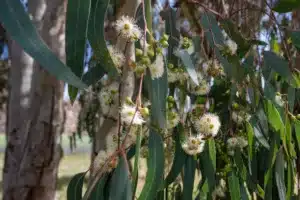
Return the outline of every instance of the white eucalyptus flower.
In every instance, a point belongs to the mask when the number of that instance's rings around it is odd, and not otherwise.
[[[275,100],[276,104],[278,104],[281,108],[284,104],[284,101],[281,96],[280,94],[276,94],[275,96]]]
[[[124,54],[117,49],[111,45],[108,45],[107,47],[110,54],[111,58],[113,62],[117,68],[121,68],[125,63],[125,58]]]
[[[243,111],[233,111],[232,114],[232,119],[236,124],[241,125],[243,122],[248,121],[249,121],[251,116],[247,113]]]
[[[138,111],[136,111],[136,106],[133,106],[125,104],[122,106],[121,113],[121,117],[124,123],[128,124],[128,125],[132,122],[133,125],[141,125],[145,122],[140,112]]]
[[[118,104],[118,91],[119,87],[118,83],[114,82],[114,83],[102,88],[99,94],[100,105],[101,109],[104,114],[114,114],[111,112],[113,112]]]
[[[206,113],[196,121],[195,122],[195,127],[199,133],[206,137],[214,137],[218,134],[221,124],[218,116],[214,114],[210,113]]]
[[[152,79],[159,78],[163,76],[164,72],[164,60],[163,55],[159,54],[156,58],[154,62],[149,66],[149,68],[151,75]]]
[[[192,94],[199,95],[205,95],[209,93],[210,89],[211,88],[209,84],[203,77],[201,73],[197,73],[199,84],[200,85],[196,85],[191,79],[190,84],[190,91]]]
[[[236,53],[238,46],[237,45],[233,40],[229,39],[227,40],[225,41],[227,42],[225,42],[227,46],[230,51],[231,55],[237,54]]]
[[[128,16],[124,16],[124,14],[121,18],[116,21],[115,27],[118,34],[119,35],[124,38],[130,41],[135,41],[141,38],[141,32],[140,28],[136,25],[136,23],[134,19]]]
[[[187,137],[185,141],[182,143],[182,147],[185,152],[189,155],[195,155],[201,153],[204,149],[205,143],[205,139],[204,141],[201,135],[196,135],[198,136],[191,136]]]
[[[232,137],[227,140],[227,144],[228,154],[232,156],[234,155],[234,153],[235,149],[239,149],[241,150],[248,145],[248,141],[246,140],[242,137]]]

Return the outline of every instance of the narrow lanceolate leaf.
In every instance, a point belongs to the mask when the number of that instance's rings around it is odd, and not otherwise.
[[[285,173],[284,169],[285,163],[284,159],[284,155],[282,151],[279,151],[277,155],[275,167],[275,175],[276,183],[280,200],[285,200],[286,198],[286,191],[285,182],[284,173]]]
[[[66,61],[67,65],[71,67],[71,69],[75,74],[76,76],[81,77],[83,72],[84,66],[84,60],[86,45],[87,34],[88,22],[90,12],[91,0],[71,0],[73,1],[68,1],[67,5],[66,22],[66,44],[65,48],[66,52]],[[78,91],[75,87],[69,86],[69,90],[68,90],[71,101],[75,100]]]
[[[292,44],[296,47],[299,52],[300,50],[300,31],[292,31],[290,34],[290,36],[292,40]]]
[[[83,173],[79,173],[74,176],[71,180],[68,186],[67,191],[67,200],[81,200],[82,198],[82,190],[83,184],[85,173],[85,172]]]
[[[186,69],[186,70],[194,83],[197,85],[199,85],[199,83],[197,75],[195,68],[195,67],[191,58],[189,54],[186,50],[177,50],[175,53],[182,61]]]
[[[266,51],[263,53],[264,57],[264,61],[266,65],[267,66],[271,68],[275,71],[281,76],[288,81],[292,78],[292,74],[289,68],[288,62],[274,53],[275,52],[268,51]]]
[[[228,179],[229,189],[231,200],[239,200],[241,199],[240,188],[239,179],[235,173],[234,171],[233,171],[229,173]]]
[[[163,145],[163,141],[161,135],[152,129],[150,131],[149,142],[149,146],[148,144],[149,149],[148,162],[148,169],[147,173],[144,187],[140,195],[139,200],[152,200],[156,195],[158,190],[160,189],[163,182],[164,170],[164,158]]]
[[[42,39],[35,28],[30,19],[24,8],[19,0],[2,0],[0,8],[0,21],[9,35],[14,40],[31,56],[47,71],[58,79],[63,81],[80,89],[84,89],[86,86],[71,70],[71,69],[62,63],[59,59],[49,48]]]
[[[285,13],[290,12],[300,7],[300,1],[298,0],[278,0],[272,9],[273,10],[279,13]]]
[[[175,153],[174,158],[171,169],[165,180],[165,187],[166,187],[174,181],[175,181],[180,172],[181,172],[187,157],[187,155],[183,150],[181,146],[180,139],[180,135],[184,133],[182,133],[183,129],[183,127],[180,123],[176,128],[175,130],[175,134],[173,134],[175,142]]]
[[[114,77],[118,75],[118,72],[112,60],[108,50],[104,36],[104,23],[107,10],[110,0],[91,0],[91,7],[89,20],[88,25],[88,31],[87,36],[91,46],[93,50],[93,57],[97,63],[98,64],[94,67],[102,67],[107,71],[109,76]],[[99,79],[101,78],[100,76]]]
[[[192,200],[193,194],[193,190],[195,175],[196,165],[197,163],[195,159],[191,156],[189,156],[186,160],[185,166],[184,169],[183,189],[183,199],[188,200]]]
[[[261,144],[263,146],[268,149],[270,148],[270,146],[267,140],[261,131],[261,129],[259,127],[257,120],[251,120],[250,122],[253,128],[254,134],[257,139]]]
[[[98,82],[105,74],[104,67],[101,67],[103,66],[99,64],[91,68],[84,74],[83,75],[82,79],[84,83],[88,85],[89,86],[94,84]]]
[[[297,120],[294,124],[295,130],[296,139],[297,141],[298,151],[300,151],[300,121]]]
[[[289,109],[292,113],[293,112],[295,103],[295,92],[296,92],[294,88],[290,87],[288,89],[288,99]]]
[[[134,195],[137,187],[138,179],[139,157],[140,158],[141,139],[142,137],[142,126],[140,126],[138,132],[137,131],[136,146],[136,150],[134,162],[134,166],[132,176],[133,183],[132,184],[132,189]]]
[[[253,153],[254,137],[254,131],[250,123],[248,121],[246,124],[246,128],[248,139],[248,154],[251,161],[253,157]]]
[[[119,160],[119,163],[117,167],[113,173],[110,184],[109,199],[112,200],[117,200],[122,199],[127,200],[131,200],[132,198],[131,182],[129,178],[128,167],[126,164],[125,160],[122,156]]]
[[[269,123],[273,127],[275,131],[279,131],[282,127],[283,129],[283,123],[280,114],[276,108],[272,103],[270,100],[265,100],[265,111],[267,115]]]
[[[104,175],[98,182],[96,186],[94,188],[89,198],[89,200],[94,200],[105,199],[104,195],[104,191],[106,183],[107,183],[108,175]]]

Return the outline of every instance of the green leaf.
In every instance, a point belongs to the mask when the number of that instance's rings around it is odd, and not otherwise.
[[[229,173],[228,179],[229,189],[231,200],[239,200],[241,199],[240,188],[239,180],[234,171],[233,171]]]
[[[254,137],[254,131],[250,123],[248,121],[246,124],[246,128],[248,139],[248,153],[250,160],[251,161],[253,157],[253,153]]]
[[[14,40],[31,56],[47,71],[58,79],[63,81],[80,89],[86,88],[86,85],[72,72],[70,68],[63,64],[53,52],[49,48],[45,43],[37,32],[28,15],[25,11],[24,8],[19,0],[5,0],[1,2],[0,11],[0,21],[9,35]]]
[[[300,50],[300,31],[293,31],[291,32],[290,33],[290,38],[291,36],[292,43],[296,48],[299,52]]]
[[[153,199],[156,195],[158,190],[160,189],[163,182],[164,174],[164,155],[163,142],[162,138],[156,131],[151,128],[150,130],[149,143],[148,148],[149,146],[148,165],[148,169],[146,177],[145,184],[139,197],[139,200],[153,200]]]
[[[285,180],[284,175],[285,172],[284,169],[285,164],[283,152],[281,151],[279,151],[277,155],[275,167],[275,176],[278,192],[280,200],[285,200],[286,198],[285,194],[286,194]]]
[[[297,142],[298,146],[297,144],[298,148],[298,151],[300,151],[300,121],[298,120],[294,122],[295,132],[295,134]]]
[[[93,50],[93,57],[97,63],[98,65],[103,66],[104,70],[107,71],[109,76],[115,78],[118,74],[117,68],[115,66],[112,60],[109,52],[107,47],[104,35],[104,26],[105,18],[107,10],[110,0],[91,0],[91,8],[88,26],[88,31],[87,36],[91,46]],[[99,79],[101,78],[100,76]]]
[[[270,146],[264,135],[262,134],[260,129],[258,125],[258,122],[256,120],[252,120],[250,121],[254,131],[254,134],[257,139],[262,145],[263,146],[268,149],[270,148]]]
[[[195,68],[195,67],[191,58],[189,54],[186,50],[177,50],[176,54],[182,61],[186,69],[186,70],[195,84],[198,85],[199,85],[199,83],[197,75]]]
[[[84,74],[82,78],[83,82],[89,86],[94,84],[98,82],[105,74],[104,68],[100,65],[97,65],[91,68]]]
[[[291,71],[290,71],[289,67],[288,62],[274,53],[269,51],[266,51],[263,53],[264,57],[264,61],[266,65],[267,66],[271,68],[275,71],[286,80],[289,81],[292,77]]]
[[[138,181],[138,170],[139,166],[140,150],[141,146],[142,130],[142,126],[139,127],[140,131],[139,129],[137,133],[136,144],[136,150],[134,162],[134,166],[132,176],[133,183],[132,184],[132,188],[133,194],[135,194]]]
[[[286,199],[291,199],[291,197],[293,193],[294,180],[293,171],[293,167],[291,162],[289,160],[287,163],[287,186]]]
[[[216,171],[214,159],[216,158],[210,156],[210,146],[208,142],[207,144],[206,142],[204,151],[201,153],[199,157],[200,161],[200,166],[203,177],[207,179],[209,187],[209,191],[211,192],[215,189],[216,183],[216,179],[215,177]]]
[[[79,173],[74,176],[73,177],[70,181],[67,190],[67,200],[81,200],[82,198],[82,189],[83,185],[84,177],[86,173],[84,171],[83,173]]]
[[[193,196],[194,181],[195,177],[196,164],[197,164],[196,160],[192,156],[188,156],[188,157],[186,160],[185,166],[184,169],[183,188],[183,199],[188,200],[192,200]]]
[[[175,181],[177,177],[181,171],[188,156],[187,155],[183,150],[181,146],[180,137],[181,134],[183,134],[183,128],[182,124],[180,124],[176,127],[175,132],[173,135],[175,143],[175,149],[174,158],[171,169],[165,180],[165,187],[166,187],[174,181]]]
[[[108,175],[104,175],[98,182],[94,188],[89,198],[89,200],[97,200],[106,198],[104,196],[104,191],[106,183],[108,179]]]
[[[268,120],[270,124],[274,129],[275,131],[279,131],[282,127],[283,129],[283,122],[281,118],[280,114],[276,108],[269,99],[264,101],[265,105],[265,111],[267,115]]]
[[[279,13],[285,13],[290,12],[298,8],[299,6],[300,8],[300,1],[298,0],[278,0],[274,7],[271,9]]]
[[[126,162],[124,158],[122,157],[119,158],[119,163],[117,167],[113,173],[110,184],[109,199],[112,200],[118,200],[122,199],[127,200],[131,200],[132,198],[132,192],[131,188],[132,188],[130,179],[129,178],[128,170],[129,170],[127,165],[126,167]]]
[[[294,109],[295,99],[295,89],[291,87],[289,87],[288,90],[288,99],[289,109],[292,113]]]
[[[76,76],[81,77],[83,72],[84,66],[84,60],[86,45],[87,34],[88,22],[90,12],[91,0],[71,0],[73,1],[68,1],[67,5],[66,22],[66,44],[65,48],[66,52],[66,61],[67,65],[71,67],[71,69],[75,74]],[[71,102],[75,100],[77,96],[78,90],[72,86],[69,86],[69,90],[68,90]]]

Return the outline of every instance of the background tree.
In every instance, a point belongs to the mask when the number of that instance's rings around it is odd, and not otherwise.
[[[9,40],[9,54],[11,62],[11,66],[9,80],[9,96],[7,116],[7,145],[5,155],[5,164],[3,172],[3,199],[40,199],[51,200],[55,198],[56,181],[59,162],[61,155],[61,149],[58,140],[62,130],[63,104],[63,83],[41,68],[14,40]],[[44,40],[60,59],[64,60],[65,55],[64,48],[64,31],[66,2],[62,0],[49,1],[35,0],[28,0],[28,12],[32,16],[32,20]]]

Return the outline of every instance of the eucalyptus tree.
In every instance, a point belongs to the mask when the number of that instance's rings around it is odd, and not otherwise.
[[[48,63],[33,53],[34,45],[27,50],[50,72],[70,84],[70,96],[73,100],[79,91],[75,88],[83,89],[90,95],[98,98],[94,105],[99,121],[93,135],[96,154],[87,171],[75,175],[70,182],[67,191],[68,199],[215,199],[290,199],[299,197],[298,190],[298,163],[300,121],[295,108],[299,100],[300,74],[295,67],[294,57],[299,50],[299,30],[284,29],[277,17],[300,6],[297,1],[280,1],[276,2],[258,1],[256,6],[250,1],[239,1],[237,6],[234,1],[178,1],[174,6],[166,5],[161,8],[159,21],[164,27],[154,25],[155,14],[150,0],[140,1],[136,0],[120,1],[120,9],[113,14],[117,17],[113,20],[114,36],[115,40],[108,41],[104,34],[107,15],[116,4],[107,0],[77,0],[68,3],[66,37],[67,64],[80,80],[64,66],[58,69],[53,63]],[[261,41],[258,33],[261,27],[257,25],[265,14],[272,24],[274,37],[269,41]],[[83,64],[86,40],[94,51],[87,72],[83,74]],[[84,195],[82,191],[84,176],[91,170],[90,181]],[[147,169],[140,168],[141,155],[147,158]],[[139,178],[144,169],[146,174],[143,183]],[[92,90],[86,89],[86,85],[96,85]],[[155,34],[158,26],[160,34]],[[134,157],[133,166],[129,163]],[[255,16],[251,10],[260,14]],[[256,31],[249,31],[252,27]],[[279,50],[276,46],[283,46]]]

